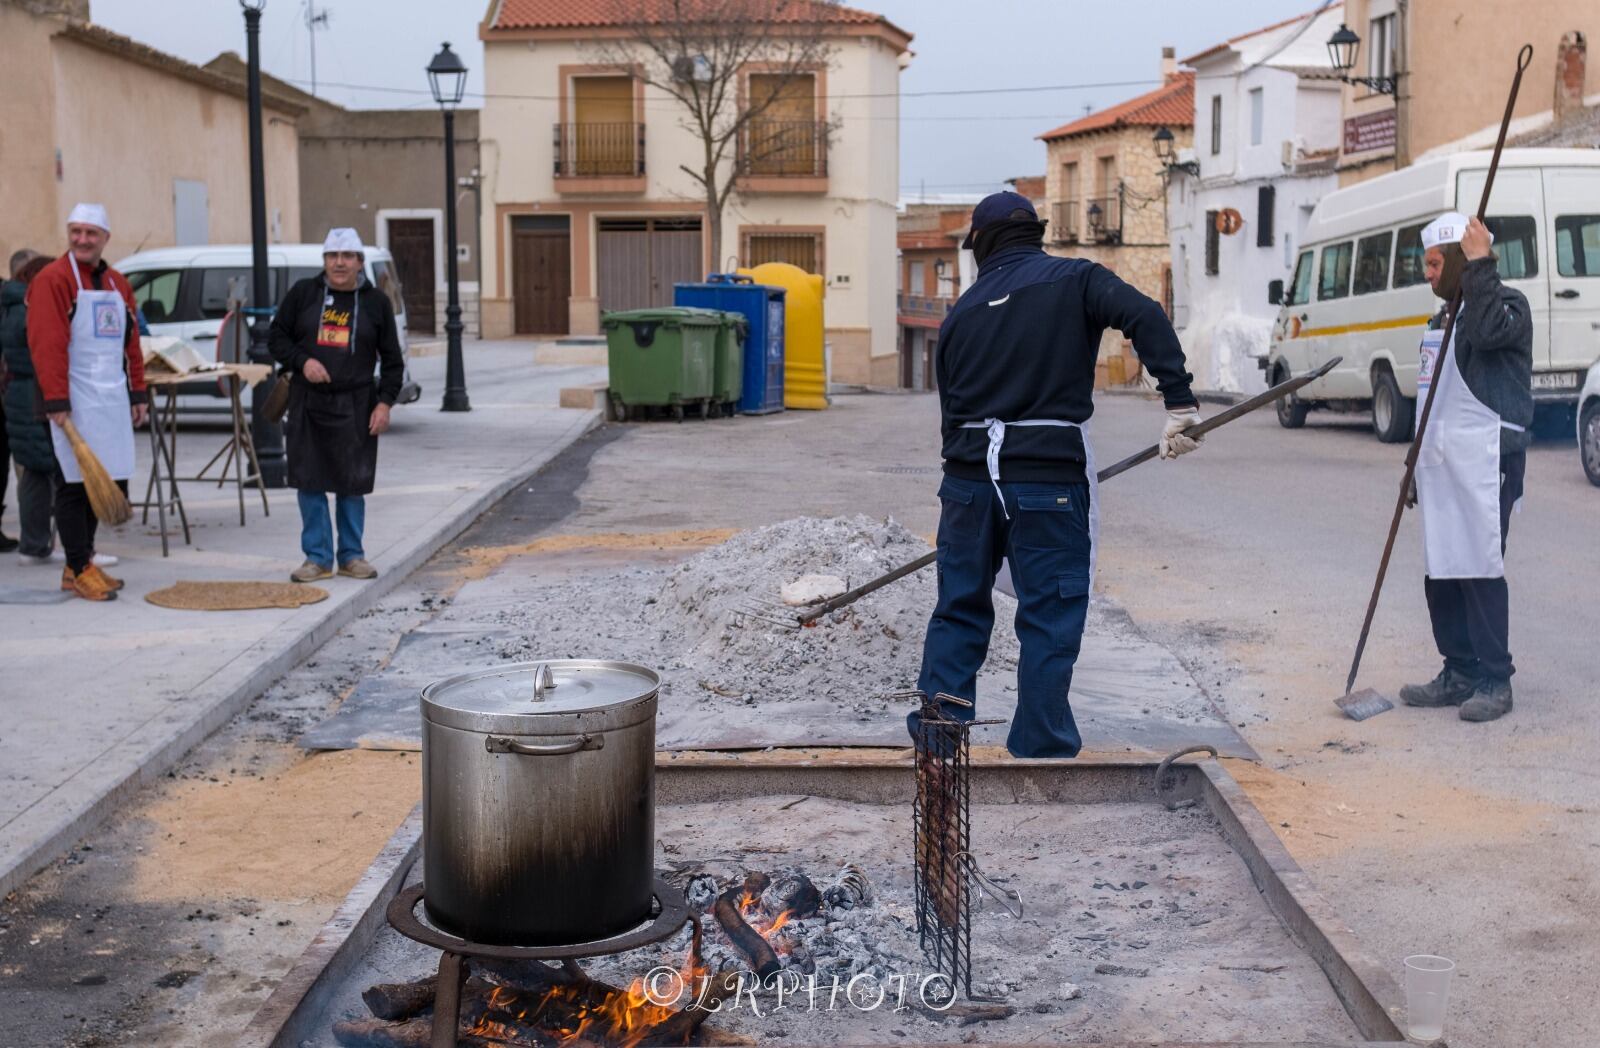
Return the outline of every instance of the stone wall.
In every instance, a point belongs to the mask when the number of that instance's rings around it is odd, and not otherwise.
[[[1152,127],[1135,126],[1099,131],[1047,143],[1046,187],[1048,216],[1052,223],[1046,234],[1046,249],[1052,254],[1065,257],[1081,257],[1104,265],[1157,302],[1163,302],[1165,281],[1170,265],[1162,163],[1155,154]],[[1097,181],[1100,159],[1114,156],[1118,181],[1124,187],[1121,243],[1088,243],[1082,235],[1086,228],[1084,199],[1104,195]],[[1056,238],[1057,203],[1066,197],[1064,166],[1076,160],[1079,180],[1077,220],[1080,237],[1078,243],[1057,243]],[[1101,347],[1102,356],[1117,352],[1124,342],[1119,333],[1108,331]],[[1191,128],[1173,128],[1176,150],[1192,146]]]

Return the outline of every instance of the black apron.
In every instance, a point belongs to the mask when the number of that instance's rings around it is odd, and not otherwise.
[[[285,428],[289,485],[302,491],[364,496],[374,489],[379,438],[369,432],[370,416],[377,401],[375,384],[368,384],[351,389],[329,389],[297,378],[291,385]]]

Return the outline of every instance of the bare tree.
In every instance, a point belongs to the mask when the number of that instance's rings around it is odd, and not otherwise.
[[[680,125],[696,136],[702,150],[699,164],[681,166],[702,193],[709,226],[707,233],[713,265],[721,266],[723,210],[741,175],[766,173],[788,175],[825,174],[826,150],[835,124],[821,113],[804,120],[783,119],[782,105],[795,82],[827,68],[836,50],[829,29],[837,26],[838,0],[616,0],[615,21],[625,27],[625,36],[598,41],[587,48],[593,62],[631,73],[680,104]]]

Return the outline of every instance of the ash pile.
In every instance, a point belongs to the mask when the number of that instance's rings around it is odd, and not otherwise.
[[[857,517],[798,518],[747,531],[671,567],[643,568],[531,586],[513,606],[500,608],[492,625],[521,635],[498,645],[496,655],[505,660],[583,656],[594,651],[660,668],[665,678],[662,699],[718,706],[826,698],[838,701],[842,712],[875,713],[917,676],[928,616],[936,601],[936,577],[931,569],[915,573],[821,619],[813,628],[795,629],[738,612],[753,600],[781,607],[784,587],[809,575],[833,576],[848,586],[860,585],[927,553],[927,543],[896,521]],[[996,593],[996,619],[988,666],[1000,670],[1014,669],[1020,648],[1013,628],[1014,600]]]
[[[768,980],[780,971],[844,982],[859,974],[883,981],[917,963],[914,912],[879,896],[864,869],[854,863],[840,866],[820,886],[798,867],[743,873],[705,863],[679,863],[669,878],[681,887],[692,910],[702,915],[701,964],[708,973],[744,971]],[[680,958],[689,945],[687,933],[680,933],[679,940],[668,941],[667,952]]]

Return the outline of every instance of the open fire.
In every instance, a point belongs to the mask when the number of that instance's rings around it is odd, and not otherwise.
[[[726,1002],[768,986],[787,968],[800,975],[817,972],[817,960],[807,940],[826,936],[835,919],[872,902],[872,889],[859,867],[850,866],[823,892],[799,870],[748,873],[740,880],[724,880],[699,868],[679,871],[695,918],[682,961],[633,980],[624,988],[594,978],[573,961],[557,967],[540,962],[469,959],[470,973],[463,986],[456,1044],[466,1046],[534,1046],[538,1048],[660,1048],[673,1045],[709,1045],[746,1043],[706,1025],[706,1020]],[[335,1023],[333,1031],[338,1043],[356,1048],[419,1048],[433,1045],[433,1013],[438,991],[435,976],[408,983],[374,985],[361,995],[372,1017]],[[850,967],[864,967],[856,957]]]

